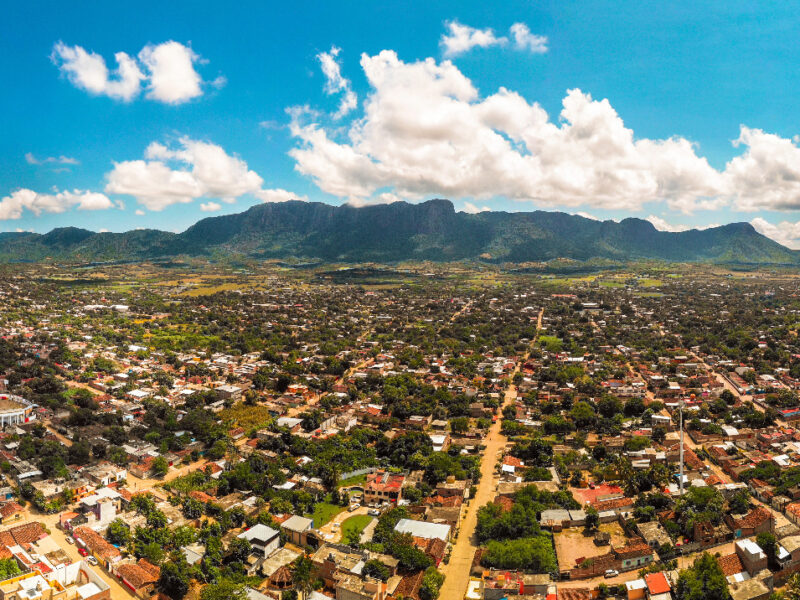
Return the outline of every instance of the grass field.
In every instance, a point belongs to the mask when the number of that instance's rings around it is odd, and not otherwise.
[[[316,504],[313,513],[304,515],[307,517],[313,519],[315,528],[321,527],[328,523],[331,519],[345,508],[341,506],[327,502],[321,502]]]
[[[657,287],[662,285],[664,283],[658,279],[649,278],[639,279],[639,285],[642,287]]]
[[[351,531],[356,531],[360,535],[366,526],[372,521],[373,517],[366,515],[355,515],[342,522],[341,528],[342,540],[348,540],[348,533]]]
[[[358,475],[339,481],[338,487],[347,487],[356,485],[359,486],[363,485],[366,481],[366,474],[361,474],[363,475]]]

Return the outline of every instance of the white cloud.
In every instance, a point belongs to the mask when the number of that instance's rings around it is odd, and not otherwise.
[[[221,146],[184,137],[178,140],[177,146],[171,147],[155,141],[146,148],[143,159],[118,162],[106,176],[107,182],[104,190],[108,193],[129,195],[136,198],[141,205],[152,211],[159,211],[173,204],[188,203],[200,198],[212,198],[229,203],[246,194],[250,194],[266,202],[279,202],[291,199],[307,199],[282,189],[262,189],[263,179],[248,167],[247,163],[237,156],[228,154]],[[222,208],[217,202],[208,202],[201,205],[201,210],[210,211]]]
[[[88,52],[80,46],[67,46],[62,41],[55,44],[51,59],[75,86],[86,90],[95,95],[104,95],[129,102],[140,92],[140,81],[145,78],[135,60],[124,52],[118,52],[114,55],[118,67],[110,74],[104,58],[93,52]]]
[[[202,95],[201,78],[194,68],[194,64],[199,58],[191,48],[174,41],[169,41],[158,45],[148,45],[139,52],[139,59],[145,66],[150,74],[148,90],[146,96],[151,99],[170,104],[177,104],[182,103]]]
[[[471,202],[465,201],[463,205],[462,211],[469,214],[476,214],[482,212],[490,211],[491,209],[487,206],[479,207]]]
[[[445,25],[447,32],[441,36],[440,44],[446,57],[454,57],[464,53],[476,47],[483,48],[505,44],[508,40],[504,37],[496,37],[491,28],[483,29],[482,30],[458,23],[457,21],[447,21]]]
[[[671,224],[662,218],[654,215],[650,215],[645,220],[649,221],[658,231],[675,232],[681,232],[690,229],[690,227],[682,224]]]
[[[135,212],[136,215],[138,216],[142,216],[146,214],[145,211],[144,211],[140,209],[136,209]]]
[[[721,226],[717,223],[685,225],[686,224],[673,224],[660,217],[654,215],[650,215],[644,220],[651,222],[657,230],[668,232],[680,232],[692,230],[703,230]]]
[[[576,213],[574,213],[578,216],[579,216],[592,220],[598,221],[602,220],[592,214],[585,212],[581,211]]]
[[[100,193],[78,190],[57,192],[50,194],[41,194],[29,189],[19,189],[0,200],[0,220],[20,219],[25,209],[39,216],[43,213],[62,213],[71,208],[76,207],[80,210],[100,210],[113,208],[114,204],[108,197]]]
[[[365,101],[363,118],[356,120],[343,135],[320,124],[314,114],[304,110],[291,111],[291,133],[300,143],[290,151],[299,172],[312,177],[322,190],[349,201],[364,202],[382,187],[409,199],[433,195],[477,200],[499,197],[531,201],[541,206],[589,206],[613,209],[639,209],[645,202],[666,200],[672,209],[687,212],[724,205],[722,175],[696,154],[694,144],[682,138],[637,140],[607,100],[596,100],[579,90],[569,90],[558,120],[553,122],[542,107],[505,88],[482,100],[472,83],[451,62],[429,59],[412,63],[402,62],[393,51],[386,50],[375,56],[362,55],[361,64],[372,90]]]
[[[524,50],[537,54],[546,53],[548,50],[548,38],[544,36],[532,34],[527,25],[523,23],[515,23],[510,28],[510,32],[513,39],[515,47],[519,50]]]
[[[725,171],[733,192],[735,209],[743,211],[753,211],[761,209],[784,210],[800,210],[800,151],[795,140],[788,139],[756,129],[741,126],[739,138],[733,142],[735,146],[746,146],[745,152],[727,163]]]
[[[750,221],[751,225],[760,233],[789,248],[796,249],[800,249],[800,221],[796,222],[783,221],[777,224],[773,224],[760,217],[757,217]]]
[[[341,49],[333,45],[330,51],[320,53],[316,56],[320,63],[322,71],[326,79],[325,92],[329,95],[334,95],[342,92],[342,96],[338,110],[334,115],[334,118],[341,118],[357,107],[357,95],[353,92],[350,81],[342,76],[341,71],[341,66],[337,59]]]
[[[209,202],[200,204],[200,210],[204,212],[215,212],[221,210],[222,206],[221,204],[215,202],[209,201]]]
[[[362,55],[360,63],[371,89],[363,104],[363,114],[344,129],[325,125],[319,115],[307,107],[290,108],[290,130],[297,143],[290,151],[297,171],[312,178],[322,190],[354,204],[373,202],[378,192],[414,200],[434,195],[477,202],[496,197],[531,202],[543,208],[574,207],[634,211],[649,203],[664,202],[671,211],[687,214],[730,206],[736,210],[800,210],[800,148],[797,141],[743,126],[734,145],[744,150],[721,170],[713,168],[691,140],[677,136],[666,139],[637,138],[607,99],[596,99],[578,89],[568,90],[559,115],[549,115],[541,106],[504,87],[483,98],[469,79],[450,61],[425,60],[406,64],[392,51],[386,50],[374,56]]]
[[[74,158],[62,155],[57,157],[50,157],[38,158],[29,151],[25,155],[26,162],[31,165],[60,164],[76,165],[80,164],[78,160]]]
[[[106,192],[130,195],[149,210],[158,211],[172,204],[187,203],[202,197],[211,197],[231,201],[242,195],[260,190],[263,179],[248,167],[246,162],[237,157],[227,154],[223,148],[217,145],[184,137],[179,140],[179,148],[173,149],[157,142],[151,143],[145,151],[145,160],[120,161],[107,176]],[[167,163],[177,164],[179,168],[174,168]]]
[[[303,195],[299,195],[283,189],[277,188],[275,189],[265,189],[254,192],[254,196],[266,203],[271,203],[284,202],[292,200],[308,201],[307,197]]]
[[[124,52],[116,52],[117,69],[110,73],[103,57],[93,52],[89,52],[80,46],[68,46],[61,41],[55,44],[51,59],[75,86],[97,95],[102,95],[129,102],[139,95],[143,81],[147,87],[146,98],[170,104],[179,104],[202,95],[202,79],[193,66],[201,59],[191,48],[175,41],[168,41],[157,45],[147,45],[138,53],[138,61]],[[226,79],[221,76],[209,84],[216,87],[224,85]]]

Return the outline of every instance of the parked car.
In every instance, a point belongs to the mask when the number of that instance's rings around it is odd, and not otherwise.
[[[377,509],[373,508],[368,511],[368,513],[370,516],[374,516],[376,517],[380,516],[380,511]]]
[[[353,512],[358,509],[359,509],[361,505],[358,503],[356,503],[349,506],[349,512]]]
[[[66,539],[67,543],[72,544],[76,543],[75,542],[73,538],[68,536]]]
[[[98,564],[98,563],[97,559],[93,556],[89,556],[87,559],[88,562],[92,565],[97,566]]]
[[[78,548],[78,551],[80,555],[85,557],[89,555],[88,551],[84,548]]]
[[[607,578],[611,578],[616,576],[620,574],[619,573],[618,571],[614,569],[609,569],[605,571],[604,577]]]

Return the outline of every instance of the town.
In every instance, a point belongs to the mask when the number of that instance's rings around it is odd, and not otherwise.
[[[647,265],[589,273],[455,263],[343,268],[273,262],[221,265],[197,261],[158,264],[4,265],[0,278],[0,599],[182,598],[271,600],[605,600],[766,600],[800,595],[800,278],[790,272],[730,271],[720,267]]]

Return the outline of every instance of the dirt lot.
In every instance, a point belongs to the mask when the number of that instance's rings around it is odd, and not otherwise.
[[[568,528],[559,533],[554,534],[555,547],[559,566],[562,570],[575,567],[577,559],[583,559],[603,555],[609,553],[609,545],[595,545],[593,535],[584,535],[584,528]],[[626,539],[622,529],[617,522],[600,524],[600,530],[609,533],[611,537],[611,544],[618,547],[626,544]]]

